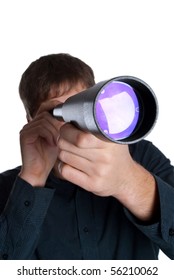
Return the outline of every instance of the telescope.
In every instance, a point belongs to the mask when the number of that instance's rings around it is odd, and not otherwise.
[[[62,120],[73,124],[82,130],[90,132],[101,139],[109,140],[116,143],[125,144],[131,144],[141,140],[148,135],[156,123],[158,112],[158,106],[157,99],[153,91],[147,83],[137,77],[129,76],[120,76],[108,80],[102,81],[87,89],[70,97],[62,104],[60,104],[52,110],[52,115],[59,120]]]

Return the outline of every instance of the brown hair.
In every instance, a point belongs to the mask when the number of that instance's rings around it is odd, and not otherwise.
[[[40,57],[40,58],[30,64],[29,66],[23,74],[19,86],[19,93],[24,105],[27,112],[32,116],[36,113],[37,110],[41,103],[48,98],[48,94],[52,85],[55,84],[59,87],[64,83],[69,86],[69,90],[79,82],[87,88],[91,87],[95,84],[95,80],[93,71],[90,66],[85,63],[79,59],[68,54],[62,53],[57,54],[52,54]]]

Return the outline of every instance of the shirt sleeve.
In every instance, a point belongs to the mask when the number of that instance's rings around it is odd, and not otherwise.
[[[160,217],[159,221],[153,224],[147,224],[143,223],[139,220],[132,214],[126,209],[125,210],[126,215],[133,224],[140,230],[162,250],[169,258],[174,259],[174,169],[169,160],[154,146],[150,143],[146,142],[147,148],[143,149],[144,157],[137,161],[140,163],[152,173],[156,181],[159,196],[160,208]]]
[[[36,187],[35,188],[19,177],[17,177],[14,184],[11,192],[7,202],[5,208],[0,217],[0,259],[30,259],[34,252],[36,247],[39,236],[40,230],[52,198],[54,191],[53,189]]]

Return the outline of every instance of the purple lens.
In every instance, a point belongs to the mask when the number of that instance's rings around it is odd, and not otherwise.
[[[95,118],[97,125],[103,134],[107,137],[113,140],[118,140],[123,139],[129,137],[134,130],[137,124],[139,117],[139,104],[134,89],[129,85],[123,82],[116,81],[112,80],[103,87],[98,94],[95,103]]]

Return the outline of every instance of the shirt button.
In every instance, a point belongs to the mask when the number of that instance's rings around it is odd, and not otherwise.
[[[30,204],[30,201],[26,200],[24,203],[24,204],[27,208]]]
[[[88,227],[84,227],[83,230],[85,233],[89,233],[89,231]]]
[[[169,229],[169,234],[170,236],[174,236],[174,229],[172,228]]]

